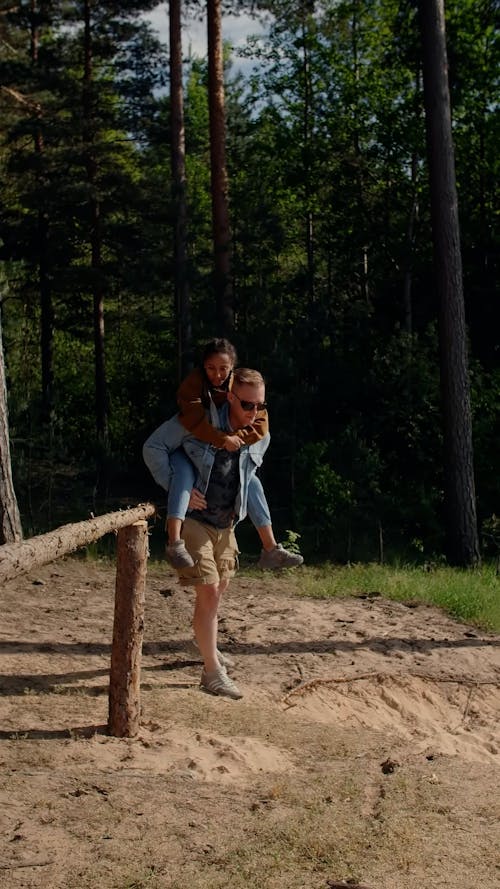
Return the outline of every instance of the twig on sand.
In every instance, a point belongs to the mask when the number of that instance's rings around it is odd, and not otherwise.
[[[40,861],[35,861],[21,862],[9,864],[4,864],[0,863],[0,870],[8,870],[22,868],[37,867],[41,867],[50,865],[54,863],[54,860],[42,860]]]
[[[303,683],[304,680],[304,671],[301,663],[299,659],[293,658],[293,663],[296,668]]]
[[[473,694],[475,690],[474,686],[469,687],[469,691],[463,716],[462,721],[465,723],[467,719]]]
[[[372,889],[365,884],[339,881],[327,880],[327,886],[330,889]]]
[[[339,683],[345,683],[353,681],[373,678],[377,678],[382,674],[376,673],[367,673],[350,676],[323,678],[319,677],[302,683],[294,688],[282,699],[282,703],[286,704],[291,707],[296,705],[290,702],[290,698],[295,695],[301,695],[308,691],[316,687],[323,685]]]
[[[320,678],[319,677],[302,683],[294,688],[282,699],[282,703],[290,707],[297,705],[289,700],[296,695],[301,695],[319,686],[334,684],[338,684],[370,679],[376,679],[380,682],[386,679],[395,679],[416,678],[439,683],[454,683],[471,686],[465,710],[464,720],[468,712],[472,693],[478,686],[499,686],[499,681],[479,680],[475,678],[464,676],[435,676],[423,672],[391,673],[372,672],[350,676]]]

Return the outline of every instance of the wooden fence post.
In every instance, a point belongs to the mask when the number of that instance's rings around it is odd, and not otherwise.
[[[117,737],[133,737],[138,733],[140,716],[140,671],[144,625],[145,585],[148,553],[148,543],[147,522],[143,520],[119,529],[117,541],[117,566],[113,636],[110,673],[108,729],[110,734]]]

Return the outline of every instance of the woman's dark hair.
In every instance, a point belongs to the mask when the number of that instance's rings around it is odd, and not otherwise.
[[[201,363],[203,367],[206,360],[215,354],[227,354],[231,360],[234,367],[237,362],[237,355],[235,347],[225,338],[216,338],[205,345],[202,355]]]

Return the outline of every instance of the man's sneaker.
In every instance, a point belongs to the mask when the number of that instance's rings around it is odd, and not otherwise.
[[[235,666],[235,662],[233,658],[217,649],[217,657],[221,666],[226,667],[231,667]],[[186,647],[189,653],[198,658],[198,660],[202,660],[200,652],[195,638],[188,643]]]
[[[262,550],[260,558],[258,562],[258,567],[265,570],[277,570],[287,568],[293,568],[303,564],[304,559],[300,554],[289,551],[284,548],[282,544],[278,544],[273,550],[269,551]]]
[[[187,550],[184,542],[182,539],[172,544],[167,544],[165,550],[167,559],[170,565],[176,569],[190,567],[194,567],[194,562],[191,556]]]
[[[226,673],[225,669],[222,667],[214,671],[208,672],[204,670],[201,677],[200,686],[204,691],[214,695],[228,697],[236,700],[244,697],[235,684]]]

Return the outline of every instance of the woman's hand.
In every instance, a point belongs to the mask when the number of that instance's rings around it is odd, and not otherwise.
[[[241,448],[242,442],[238,435],[229,435],[226,437],[226,441],[223,448],[231,452],[237,451]]]
[[[207,503],[206,499],[202,493],[198,489],[194,488],[191,492],[189,502],[189,509],[196,510],[201,510],[207,508]]]

